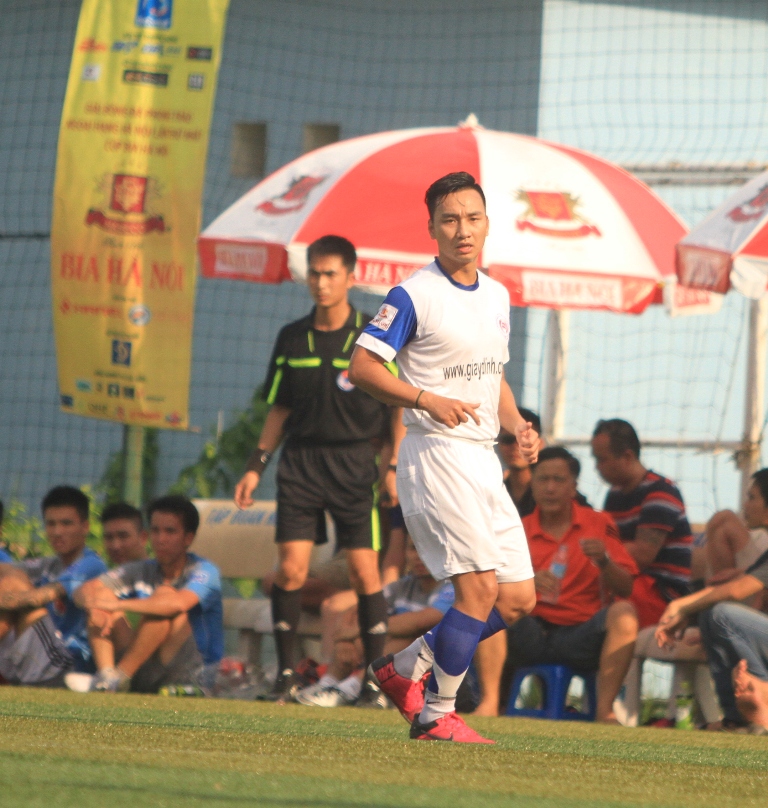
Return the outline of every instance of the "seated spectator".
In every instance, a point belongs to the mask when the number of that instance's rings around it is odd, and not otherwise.
[[[110,566],[119,566],[132,561],[140,561],[146,559],[148,533],[144,527],[143,516],[139,509],[125,502],[106,505],[101,515],[104,546]]]
[[[592,451],[599,474],[611,487],[606,496],[604,509],[615,521],[626,549],[635,561],[640,572],[635,581],[630,599],[636,608],[641,628],[655,625],[669,602],[689,591],[690,580],[692,536],[681,494],[671,481],[644,467],[640,461],[640,442],[632,425],[620,419],[598,421],[592,439]]]
[[[97,586],[77,593],[76,598],[88,612],[88,628],[98,671],[89,686],[91,690],[110,692],[118,691],[157,692],[163,685],[192,682],[194,674],[203,665],[218,663],[223,653],[222,599],[219,571],[213,564],[188,551],[199,525],[198,510],[185,496],[173,495],[158,498],[149,507],[150,539],[155,558],[127,563],[101,576]],[[124,617],[124,611],[143,615],[135,632]],[[82,689],[82,683],[72,680],[73,688]]]
[[[85,545],[89,531],[89,499],[81,490],[68,486],[59,486],[48,492],[42,502],[44,527],[47,539],[56,556],[26,559],[19,565],[27,575],[34,588],[5,593],[0,601],[0,609],[17,613],[46,607],[55,628],[60,634],[76,671],[94,670],[86,623],[86,614],[73,600],[74,593],[83,583],[105,572],[107,568],[101,558]]]
[[[548,447],[540,450],[538,463],[532,468],[532,486],[536,507],[523,521],[533,564],[537,603],[532,613],[508,628],[509,662],[514,668],[540,664],[564,664],[583,671],[597,671],[597,720],[615,723],[612,706],[632,659],[638,624],[634,608],[628,601],[611,602],[614,597],[627,597],[638,569],[619,539],[616,526],[608,515],[578,504],[575,499],[580,463],[563,447]],[[501,681],[501,670],[492,678],[479,671],[479,681],[483,701],[492,693],[498,698]]]
[[[764,468],[752,475],[752,482],[747,492],[743,507],[743,518],[728,509],[716,513],[709,521],[706,528],[704,551],[706,559],[706,579],[714,578],[713,583],[721,582],[745,570],[768,549],[768,468]]]
[[[768,615],[747,606],[742,602],[765,591],[768,586],[768,550],[743,573],[724,583],[715,585],[670,602],[659,621],[656,637],[660,647],[672,647],[681,637],[692,616],[698,614],[698,621],[711,672],[724,716],[722,728],[726,730],[746,731],[752,734],[768,734]]]
[[[0,683],[5,684],[32,686],[61,687],[64,683],[64,675],[73,666],[73,660],[56,630],[48,610],[42,605],[35,608],[7,610],[0,606]],[[22,570],[9,564],[0,563],[0,604],[8,598],[34,597],[35,589],[26,573]]]
[[[13,559],[3,546],[0,546],[0,563],[12,563]],[[3,539],[3,529],[4,507],[2,500],[0,500],[0,543]]]
[[[533,512],[535,504],[531,490],[531,468],[519,449],[515,435],[502,428],[498,437],[499,451],[504,469],[503,475],[504,483],[512,499],[521,518],[526,516]],[[522,417],[532,425],[537,434],[541,435],[541,422],[539,416],[531,410],[520,407],[519,411]],[[542,439],[541,448],[545,446]]]
[[[389,614],[385,654],[396,653],[406,647],[425,632],[434,627],[454,602],[453,584],[449,581],[441,583],[431,577],[409,537],[406,546],[406,565],[409,573],[397,580],[386,585],[384,591]],[[357,619],[356,604],[351,603],[345,613],[346,621],[340,626],[334,624],[335,638],[333,657],[327,671],[316,684],[299,691],[295,700],[308,705],[330,707],[354,704],[360,694],[363,676],[363,651]],[[375,706],[366,701],[363,706],[387,707],[387,701],[384,695]]]

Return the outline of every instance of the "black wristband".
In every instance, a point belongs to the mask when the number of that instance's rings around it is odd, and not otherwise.
[[[418,394],[414,403],[413,407],[414,409],[418,408],[419,401],[424,391],[425,390],[421,389]]]
[[[249,458],[246,465],[246,471],[253,471],[261,475],[267,466],[271,458],[271,453],[263,449],[257,447],[252,453]]]

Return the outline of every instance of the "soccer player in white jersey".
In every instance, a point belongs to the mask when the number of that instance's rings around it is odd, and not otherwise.
[[[455,713],[455,697],[479,642],[501,630],[532,610],[536,602],[530,558],[520,518],[503,484],[502,469],[493,447],[500,425],[515,435],[527,460],[536,462],[539,436],[520,415],[511,390],[503,376],[503,364],[508,361],[509,296],[504,287],[478,270],[478,261],[489,227],[483,191],[470,174],[460,171],[437,180],[426,192],[430,236],[437,241],[438,258],[390,291],[378,313],[358,339],[349,370],[350,381],[386,403],[403,407],[407,431],[397,459],[397,488],[405,520],[421,558],[435,579],[453,579],[456,602],[434,629],[398,654],[377,660],[368,669],[411,725],[411,739],[491,743],[468,727]],[[383,366],[397,355],[399,379]]]

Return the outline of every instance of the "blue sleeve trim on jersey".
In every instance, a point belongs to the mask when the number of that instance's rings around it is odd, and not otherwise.
[[[415,337],[417,325],[416,312],[410,295],[401,286],[395,286],[387,295],[376,317],[364,328],[362,333],[370,336],[388,346],[396,352],[400,350]],[[394,315],[387,317],[387,311],[395,311]],[[383,328],[375,323],[380,322]]]

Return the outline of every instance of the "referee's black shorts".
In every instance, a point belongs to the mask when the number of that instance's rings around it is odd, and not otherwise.
[[[369,441],[348,444],[316,446],[285,445],[277,471],[277,520],[276,541],[309,540],[319,544],[326,542],[325,511],[329,512],[335,523],[338,548],[368,548],[380,550],[381,542],[376,493],[378,477],[375,448]]]

